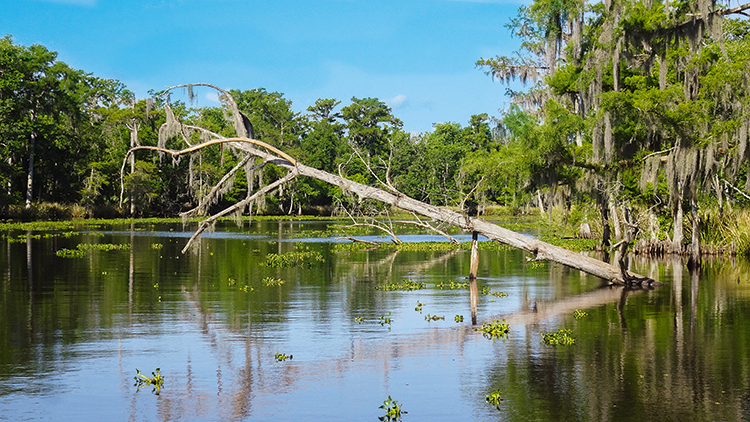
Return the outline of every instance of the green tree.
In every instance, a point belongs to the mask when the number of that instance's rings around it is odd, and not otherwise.
[[[14,45],[9,35],[0,40],[0,140],[2,138],[4,195],[9,202],[20,202],[22,191],[27,208],[36,199],[51,201],[76,202],[83,182],[85,171],[90,161],[105,149],[97,128],[101,116],[96,112],[121,92],[124,86],[116,81],[99,79],[56,60],[56,54],[39,45],[26,47]]]

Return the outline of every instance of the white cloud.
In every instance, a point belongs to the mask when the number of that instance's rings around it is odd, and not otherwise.
[[[396,109],[400,107],[405,103],[407,99],[406,95],[400,94],[399,94],[394,97],[385,101],[385,103],[391,107],[391,108]]]

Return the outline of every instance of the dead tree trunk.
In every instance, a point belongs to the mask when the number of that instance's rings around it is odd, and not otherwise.
[[[614,284],[635,283],[651,285],[659,283],[646,277],[618,269],[614,266],[591,257],[565,249],[513,231],[483,220],[469,217],[453,211],[428,204],[414,199],[397,192],[391,192],[372,186],[366,185],[302,164],[275,148],[254,139],[238,138],[212,140],[179,151],[147,146],[136,147],[130,150],[128,155],[137,150],[150,150],[163,152],[176,156],[194,152],[206,146],[225,143],[262,159],[266,162],[290,171],[283,179],[289,181],[298,176],[305,176],[335,185],[344,190],[356,195],[361,199],[370,199],[411,212],[422,215],[435,221],[453,225],[467,232],[476,232],[490,239],[533,254],[532,261],[549,260],[591,274]],[[237,209],[231,207],[207,220],[214,221],[220,215],[225,215]],[[272,151],[260,150],[256,146]],[[200,228],[196,235],[203,231]]]

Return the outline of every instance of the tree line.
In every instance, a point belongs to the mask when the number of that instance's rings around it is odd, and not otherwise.
[[[745,235],[735,225],[750,196],[748,164],[750,25],[745,18],[731,18],[750,8],[750,4],[735,7],[715,1],[608,0],[590,3],[584,0],[537,0],[522,8],[506,27],[523,42],[516,55],[481,59],[475,63],[498,82],[522,81],[524,91],[507,90],[513,102],[495,118],[486,113],[472,116],[466,127],[454,122],[436,123],[431,133],[405,133],[402,123],[385,103],[375,98],[319,99],[303,113],[295,113],[283,94],[262,89],[228,91],[252,129],[252,137],[279,148],[307,165],[366,184],[384,184],[403,194],[432,205],[454,207],[473,216],[499,206],[517,213],[533,210],[551,218],[554,209],[570,222],[592,225],[608,247],[622,240],[646,239],[649,246],[680,253],[708,242],[725,249]],[[68,67],[43,46],[17,46],[8,35],[0,41],[0,199],[6,204],[27,208],[37,202],[79,203],[91,214],[174,215],[199,203],[229,173],[232,183],[222,183],[222,200],[215,207],[246,197],[247,192],[279,178],[283,173],[272,166],[256,168],[240,154],[219,144],[178,160],[139,151],[125,169],[124,206],[119,203],[120,173],[126,150],[140,144],[180,149],[200,142],[206,131],[226,137],[237,136],[229,106],[195,107],[192,101],[200,84],[183,86],[188,101],[171,101],[172,90],[151,93],[151,98],[138,99],[119,81],[103,79]],[[318,213],[361,206],[336,187],[303,178],[254,202],[254,212],[279,214]]]

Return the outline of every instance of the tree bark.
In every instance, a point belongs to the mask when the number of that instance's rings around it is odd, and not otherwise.
[[[35,145],[37,137],[37,133],[35,129],[32,130],[29,141],[29,153],[27,179],[25,197],[25,209],[30,209],[33,198],[33,180],[34,176],[35,154]],[[36,116],[34,112],[32,112],[31,118],[32,126],[36,120]]]

